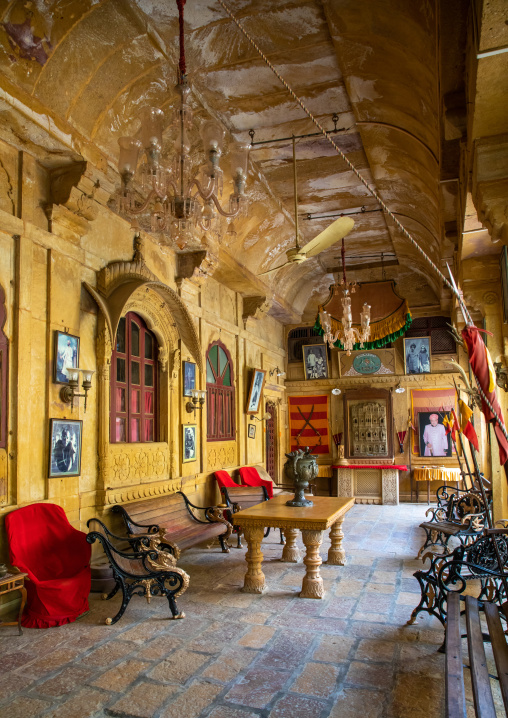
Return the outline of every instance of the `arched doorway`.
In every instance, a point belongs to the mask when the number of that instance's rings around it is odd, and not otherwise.
[[[266,470],[274,482],[274,483],[278,483],[278,479],[276,470],[277,464],[277,425],[276,404],[268,400],[265,405],[265,412],[267,412],[271,415],[270,419],[266,421]]]

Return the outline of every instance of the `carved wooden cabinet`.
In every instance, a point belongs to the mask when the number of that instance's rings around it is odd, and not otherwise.
[[[346,459],[358,459],[379,460],[379,463],[393,458],[393,420],[391,396],[390,391],[381,389],[360,389],[345,392],[343,400],[344,404],[345,455]]]

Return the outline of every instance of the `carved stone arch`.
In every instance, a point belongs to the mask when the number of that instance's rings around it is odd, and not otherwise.
[[[148,327],[155,335],[159,348],[159,362],[164,373],[168,368],[168,361],[171,357],[170,373],[175,369],[172,365],[178,346],[178,340],[180,336],[176,328],[174,317],[169,313],[166,303],[162,302],[159,294],[148,284],[137,289],[129,298],[124,305],[123,315],[131,311],[141,316],[146,322]]]
[[[151,289],[150,296],[157,295],[161,310],[165,306],[162,325],[168,323],[173,325],[172,319],[179,336],[189,350],[201,372],[203,368],[201,345],[194,322],[188,309],[178,294],[167,285],[160,281],[146,266],[142,260],[130,262],[115,262],[102,269],[98,276],[97,290],[85,282],[84,286],[95,300],[102,312],[110,335],[110,340],[113,345],[119,320],[125,313],[127,304],[132,297],[138,296],[142,288]]]

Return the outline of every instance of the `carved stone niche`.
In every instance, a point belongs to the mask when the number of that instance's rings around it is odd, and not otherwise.
[[[184,303],[172,289],[161,282],[145,265],[140,246],[137,245],[133,261],[112,263],[98,273],[97,290],[84,282],[86,288],[100,307],[97,347],[98,370],[97,391],[99,414],[99,465],[98,502],[104,505],[119,499],[127,500],[171,492],[177,489],[176,464],[173,450],[178,440],[170,422],[174,408],[170,399],[170,388],[179,368],[179,339],[183,340],[198,366],[202,367],[201,347],[193,321]],[[160,381],[160,434],[170,440],[140,444],[110,444],[110,362],[119,320],[130,310],[139,314],[156,337],[159,345],[159,363],[162,372],[166,374],[166,381]]]

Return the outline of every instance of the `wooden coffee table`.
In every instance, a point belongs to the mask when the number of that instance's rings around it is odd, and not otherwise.
[[[282,554],[282,561],[298,562],[299,558],[299,550],[295,543],[300,529],[306,549],[305,561],[306,573],[303,579],[300,597],[321,599],[324,595],[323,581],[320,575],[319,567],[322,562],[319,551],[323,538],[323,532],[331,527],[330,534],[331,546],[328,552],[327,564],[338,565],[345,565],[345,553],[342,547],[343,532],[341,527],[346,513],[354,504],[354,498],[342,498],[315,496],[308,496],[314,505],[310,507],[291,507],[285,505],[290,495],[281,495],[250,508],[240,511],[234,515],[235,523],[242,527],[248,547],[246,554],[247,570],[242,591],[249,593],[263,593],[266,589],[265,577],[262,571],[263,556],[261,546],[265,527],[282,528],[287,541]]]

